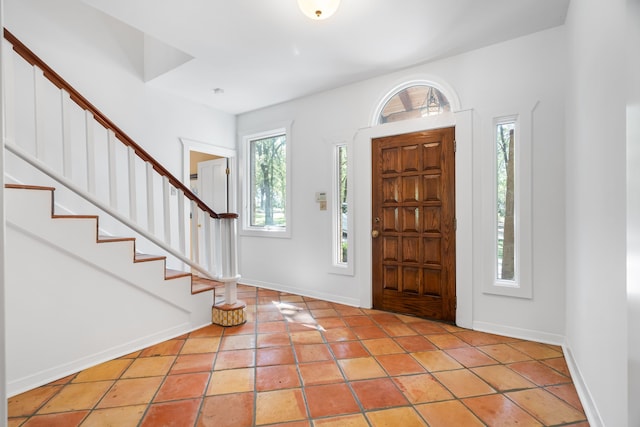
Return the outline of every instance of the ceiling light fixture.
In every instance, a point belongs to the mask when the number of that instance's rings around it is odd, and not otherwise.
[[[328,18],[336,12],[340,4],[340,0],[298,0],[298,5],[304,14],[308,17],[314,20],[323,20]]]

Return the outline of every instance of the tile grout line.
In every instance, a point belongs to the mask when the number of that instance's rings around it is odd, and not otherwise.
[[[291,329],[289,320],[284,316],[282,316],[285,323],[285,329],[289,336],[289,340],[293,355],[295,366],[296,364],[296,371],[298,375],[298,380],[300,384],[301,396],[305,406],[305,410],[307,417],[311,425],[312,421],[311,411],[308,402],[307,396],[305,390],[305,386],[300,369],[300,364],[297,352],[294,343]],[[282,293],[279,297],[281,303]],[[307,307],[306,302],[304,302]]]
[[[327,340],[325,335],[322,334],[322,337],[325,342],[334,362],[338,368],[341,373],[344,380],[352,396],[360,409],[360,411],[365,419],[369,426],[372,426],[370,419],[366,415],[367,413],[360,399],[357,394],[353,388],[352,381],[348,378],[344,369],[338,362],[339,359],[336,357],[333,349]],[[348,325],[344,320],[344,316],[339,316],[345,324],[345,328],[351,329]],[[367,347],[363,345],[363,348],[373,357]],[[360,342],[359,338],[357,342]]]
[[[251,287],[251,294],[256,301],[251,306],[252,313],[248,317],[253,327],[239,329],[234,333],[226,328],[221,329],[217,348],[213,356],[210,369],[206,371],[199,370],[193,373],[208,373],[201,396],[193,398],[177,398],[164,402],[154,402],[169,378],[183,374],[171,373],[183,356],[192,355],[182,352],[190,339],[199,338],[192,336],[194,331],[166,341],[173,341],[179,338],[182,342],[166,372],[159,376],[160,382],[144,409],[138,421],[138,425],[143,425],[153,405],[163,403],[184,401],[192,399],[201,399],[194,415],[194,425],[202,420],[204,405],[208,398],[207,392],[213,381],[223,344],[226,338],[247,336],[253,340],[252,348],[246,349],[252,352],[251,368],[253,372],[253,398],[252,425],[258,425],[258,393],[280,390],[300,390],[302,402],[305,406],[306,419],[297,421],[305,422],[310,426],[315,425],[315,420],[320,420],[359,415],[357,411],[343,414],[328,414],[313,418],[306,391],[311,388],[334,384],[346,384],[360,411],[362,418],[370,426],[374,424],[367,415],[373,412],[383,412],[390,409],[409,408],[423,421],[428,425],[427,417],[416,407],[458,401],[467,412],[484,424],[480,413],[476,413],[468,403],[473,399],[485,396],[502,396],[524,413],[545,425],[541,418],[522,406],[509,395],[517,392],[532,391],[541,392],[570,409],[582,414],[582,420],[561,423],[556,425],[569,426],[586,421],[584,410],[575,406],[567,399],[572,398],[568,386],[573,385],[572,377],[562,371],[562,361],[566,361],[563,352],[556,347],[542,343],[520,340],[507,341],[506,339],[490,344],[493,334],[477,333],[482,335],[476,339],[473,331],[442,327],[443,331],[436,333],[420,332],[415,328],[419,324],[426,324],[421,321],[408,322],[395,315],[399,320],[398,325],[404,325],[417,335],[406,335],[420,337],[434,347],[432,349],[411,351],[398,341],[403,335],[398,335],[389,329],[393,324],[391,317],[387,323],[382,313],[374,310],[357,309],[361,314],[354,314],[349,310],[338,311],[338,304],[300,296],[301,300],[298,304],[304,304],[304,309],[316,324],[321,327],[323,317],[339,319],[342,324],[340,328],[350,332],[343,341],[330,341],[327,331],[332,329],[315,329],[320,336],[322,348],[326,349],[330,359],[302,361],[296,349],[309,345],[316,345],[315,339],[305,343],[306,336],[300,336],[300,342],[295,343],[297,331],[304,334],[305,330],[296,330],[293,323],[280,313],[281,318],[275,321],[271,315],[261,315],[260,306],[269,306],[264,302],[268,299],[276,299],[281,303],[283,297],[296,296],[285,292],[269,291],[262,297],[260,289]],[[400,383],[394,379],[422,375],[423,373],[400,373],[394,376],[377,357],[392,354],[407,355],[424,370],[425,374],[430,376],[436,383],[450,394],[451,398],[440,400],[430,400],[413,403],[400,387]],[[258,391],[258,355],[260,350],[279,349],[289,348],[292,354],[299,386],[288,386],[282,389],[278,388]],[[367,411],[353,386],[359,382],[372,381],[383,379],[390,381],[395,390],[407,401],[403,405],[377,407]],[[365,378],[350,380],[345,369],[338,361],[353,359],[353,353],[345,353],[345,358],[339,359],[336,353],[338,344],[351,343],[357,344],[364,350],[364,354],[355,358],[367,357],[376,363],[383,373],[382,377]],[[434,373],[464,371],[469,373],[491,389],[491,393],[458,397]],[[495,386],[490,383],[491,377],[486,380],[476,370],[481,368],[499,366],[507,369],[512,374],[530,383],[532,387],[512,388],[501,390],[497,382]],[[330,361],[337,367],[342,381],[339,381],[337,376],[328,383],[312,384],[305,384],[301,367],[307,364],[320,363],[326,360]],[[127,366],[120,371],[115,379],[107,379],[113,382],[96,401],[90,409],[66,410],[52,414],[70,414],[87,411],[80,422],[86,422],[89,417],[101,409],[114,409],[112,408],[97,408],[118,382],[124,380],[123,375],[132,367],[135,362],[146,358],[141,356],[147,348],[127,354],[136,354]],[[414,354],[423,353],[437,351],[455,361],[461,366],[457,368],[430,371]],[[29,414],[16,416],[23,419],[20,423],[26,423],[68,387],[74,387],[85,382],[73,383],[80,373],[76,373],[67,377],[66,383],[48,386],[57,388],[53,394],[44,400]],[[280,334],[270,330],[260,332],[260,324],[283,322],[285,332],[288,336],[288,346],[273,342],[265,341],[266,347],[260,347],[259,339],[261,335]],[[537,374],[535,370],[529,377],[511,368],[519,363],[526,363],[544,368],[544,371],[559,376],[558,379],[567,381],[545,384],[544,373]],[[467,359],[454,357],[458,348],[465,348],[477,350],[495,363],[475,365]],[[368,326],[348,323],[346,319],[351,317],[360,317],[368,319],[372,325],[381,330],[385,338],[368,337],[369,331],[356,328]],[[519,360],[509,360],[502,357],[498,359],[492,355],[490,346],[504,346],[512,351],[522,354],[527,359]],[[442,340],[431,341],[430,335],[446,335],[462,341],[466,346],[454,347],[438,346],[437,341],[443,346]],[[389,340],[402,351],[387,353],[383,343],[378,347],[369,347],[377,343],[364,344],[377,339]],[[331,316],[315,311],[316,319],[312,310],[323,310],[324,308],[311,308],[317,302],[327,303],[334,312]],[[292,362],[282,363],[280,358],[276,364],[275,359],[262,367],[279,366],[287,365]],[[560,353],[558,356],[546,356],[543,348]],[[558,390],[558,394],[551,391],[553,387],[563,387],[564,391]],[[487,343],[478,342],[483,335],[487,337]],[[241,368],[235,366],[220,371],[230,371]],[[97,379],[86,383],[98,383],[107,380]],[[137,406],[134,404],[126,404],[115,408]],[[279,423],[295,422],[295,420],[286,420]],[[113,360],[125,360],[124,356]],[[240,394],[242,392],[234,392],[230,395]],[[234,351],[237,349],[231,348],[227,351]],[[337,332],[335,338],[340,339]],[[185,376],[191,372],[184,372]],[[153,378],[153,376],[139,378]],[[261,313],[270,313],[266,310]],[[549,416],[543,414],[542,418]]]
[[[203,414],[203,409],[205,402],[207,398],[207,392],[211,383],[213,379],[213,374],[215,371],[215,366],[221,349],[222,339],[226,329],[222,329],[218,343],[217,347],[214,352],[215,354],[213,358],[209,374],[209,378],[204,387],[203,393],[200,404],[198,407],[198,411],[194,421],[194,425],[197,425],[201,418]],[[144,420],[145,416],[140,419],[140,424]],[[188,340],[193,332],[193,331],[188,334]],[[215,303],[215,299],[213,302]],[[186,340],[185,343],[186,346]]]

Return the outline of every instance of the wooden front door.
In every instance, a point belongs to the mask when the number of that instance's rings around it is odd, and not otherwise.
[[[373,139],[372,144],[372,196],[373,306],[377,309],[448,321],[455,321],[456,296],[455,291],[455,180],[454,127]]]

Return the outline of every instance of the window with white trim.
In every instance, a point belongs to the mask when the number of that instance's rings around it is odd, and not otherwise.
[[[289,211],[289,149],[288,133],[286,128],[280,128],[244,137],[244,147],[246,179],[243,195],[243,231],[258,234],[283,237],[289,237],[289,224],[290,218]]]
[[[515,223],[516,177],[515,158],[516,154],[515,133],[516,122],[512,120],[496,123],[496,145],[495,149],[496,157],[496,178],[495,183],[496,199],[496,280],[504,282],[516,282],[517,273],[516,250],[517,246],[515,228]]]
[[[486,156],[486,164],[494,166],[485,169],[483,173],[489,185],[483,186],[483,197],[494,202],[485,204],[483,208],[483,221],[485,225],[483,237],[488,249],[483,256],[486,274],[483,286],[484,292],[494,294],[524,298],[532,298],[532,280],[531,161],[531,116],[525,115],[499,116],[492,121],[493,127]]]
[[[451,111],[451,107],[449,101],[446,97],[440,90],[433,86],[425,84],[414,84],[402,88],[387,100],[380,112],[377,123],[381,124],[437,115]]]
[[[335,240],[336,244],[335,251],[337,264],[348,264],[348,233],[349,235],[347,215],[348,216],[347,186],[348,182],[347,175],[347,148],[346,144],[340,144],[336,146],[335,160],[336,182],[335,195],[336,193],[336,222],[338,226],[335,231]]]
[[[332,224],[332,272],[339,274],[353,274],[353,229],[351,219],[353,215],[353,209],[351,191],[351,160],[349,156],[349,144],[345,142],[341,142],[333,145],[333,165],[332,212],[333,219]]]

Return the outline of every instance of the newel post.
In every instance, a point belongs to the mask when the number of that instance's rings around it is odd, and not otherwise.
[[[220,276],[219,280],[225,284],[224,301],[213,305],[212,310],[212,323],[224,326],[234,326],[242,324],[246,322],[246,302],[237,299],[237,284],[239,277],[237,263],[237,214],[228,213],[226,214],[219,214],[220,230],[220,268],[219,272]]]

